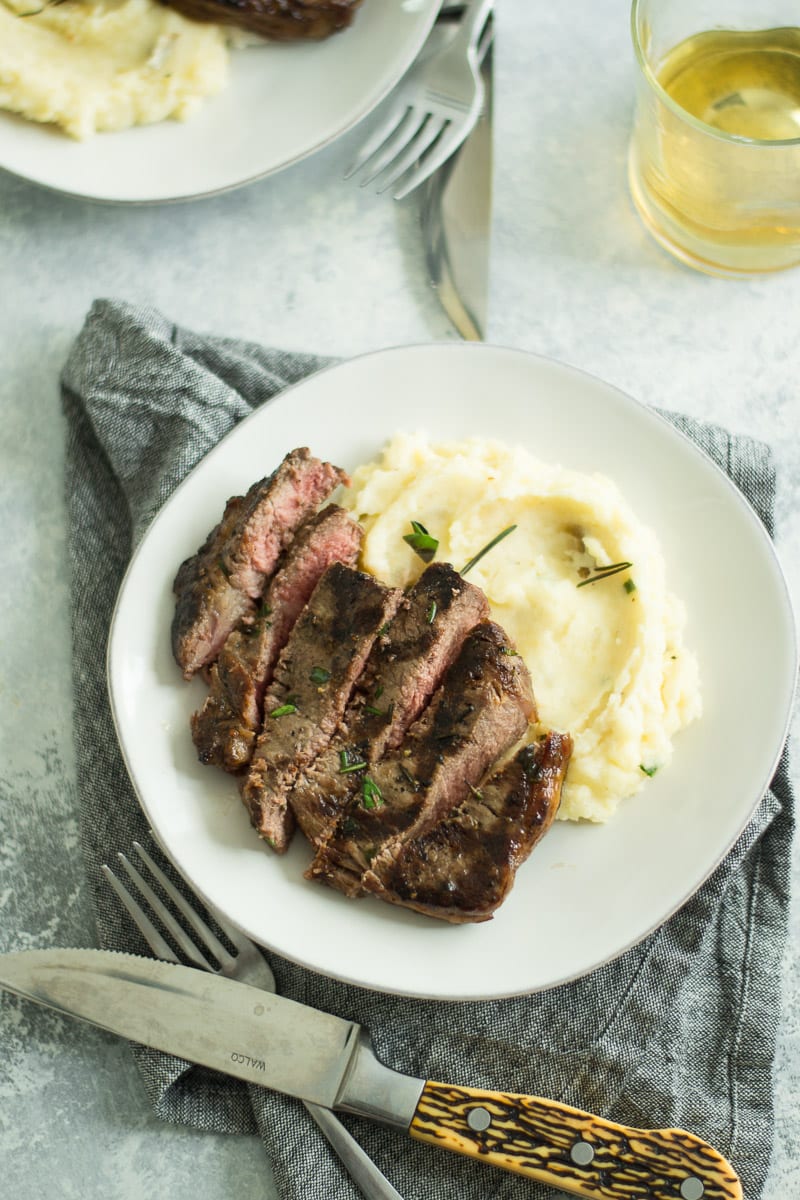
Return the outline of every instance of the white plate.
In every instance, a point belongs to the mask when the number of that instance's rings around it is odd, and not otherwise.
[[[637,942],[685,902],[723,857],[749,819],[772,776],[787,730],[797,664],[794,620],[784,580],[769,539],[753,511],[720,470],[661,418],[617,390],[583,373],[525,353],[478,345],[448,344],[393,349],[361,357],[319,373],[261,408],[212,450],[168,501],[139,546],[121,590],[109,644],[110,687],[120,743],[144,810],[176,866],[204,897],[264,946],[322,973],[378,990],[437,998],[479,998],[535,991],[583,974]],[[687,602],[687,641],[700,657],[705,716],[678,736],[672,764],[603,827],[557,823],[520,871],[513,891],[492,922],[456,927],[372,900],[352,901],[301,876],[311,854],[299,834],[284,859],[271,854],[252,831],[234,783],[222,773],[198,764],[188,729],[190,713],[203,701],[204,685],[183,683],[170,654],[171,584],[178,564],[201,544],[229,497],[275,467],[285,452],[300,444],[349,469],[373,457],[396,429],[426,429],[437,438],[490,435],[526,445],[539,457],[580,470],[599,470],[614,479],[641,518],[658,533],[667,561],[670,587]]]
[[[95,137],[81,144],[53,129],[0,112],[0,167],[47,187],[79,197],[116,202],[160,202],[205,196],[230,189],[280,170],[328,144],[368,114],[401,78],[419,51],[435,19],[440,0],[365,0],[351,27],[319,43],[263,45],[232,52],[229,85],[219,96],[209,99],[187,123],[171,121]]]

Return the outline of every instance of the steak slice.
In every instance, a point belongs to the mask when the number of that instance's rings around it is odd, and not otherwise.
[[[435,563],[428,566],[404,598],[384,636],[376,640],[340,726],[328,746],[297,780],[288,799],[303,833],[313,844],[321,845],[333,831],[339,816],[362,784],[351,766],[361,760],[372,766],[388,750],[397,747],[438,686],[445,671],[458,652],[469,630],[488,616],[489,606],[483,591],[463,579],[449,563]]]
[[[172,646],[175,659],[187,680],[215,659],[228,636],[237,625],[254,617],[258,600],[282,550],[286,548],[299,525],[312,514],[340,483],[349,482],[343,470],[314,458],[307,448],[292,450],[271,476],[253,484],[245,496],[229,499],[222,520],[195,554],[181,565],[175,579],[176,607],[172,625]]]
[[[361,673],[375,638],[396,610],[402,596],[401,590],[388,588],[372,577],[336,562],[324,573],[289,637],[264,700],[264,722],[241,794],[257,831],[280,853],[286,850],[295,823],[286,797],[297,774],[324,748],[340,720],[356,680]]]
[[[318,851],[306,874],[352,895],[362,892],[361,878],[371,865],[396,854],[399,845],[426,832],[463,799],[469,788],[478,784],[489,767],[521,738],[535,709],[529,674],[521,657],[511,647],[502,628],[487,620],[468,634],[428,708],[411,728],[402,745],[361,775],[360,792],[340,819],[335,833]]]
[[[455,923],[488,921],[512,889],[517,871],[552,824],[560,803],[562,788],[572,749],[571,737],[550,730],[542,741],[525,745],[505,768],[493,775],[428,832],[376,858],[362,880],[362,889],[386,901]]]
[[[238,26],[271,40],[322,39],[351,24],[356,9],[363,0],[170,0],[170,6],[192,20]]]
[[[277,572],[271,579],[255,621],[230,633],[210,671],[210,690],[203,707],[191,717],[192,735],[201,761],[235,772],[246,766],[250,759],[263,716],[263,698],[279,654],[288,639],[291,629],[325,570],[335,561],[355,565],[363,536],[362,529],[345,510],[332,503],[303,524],[291,542]]]

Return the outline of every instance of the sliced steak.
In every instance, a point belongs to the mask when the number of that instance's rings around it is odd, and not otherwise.
[[[325,747],[341,718],[355,682],[362,671],[375,638],[394,614],[402,598],[402,591],[385,587],[371,576],[337,563],[326,570],[294,627],[280,657],[264,701],[264,719],[242,795],[255,828],[279,853],[287,848],[293,827],[293,815],[285,800],[296,775]]]
[[[327,37],[350,24],[356,9],[363,0],[170,0],[170,6],[192,20],[240,27],[255,33],[269,40],[317,40]]]
[[[522,737],[535,710],[529,672],[499,626],[489,620],[477,626],[468,635],[428,708],[411,728],[402,745],[360,776],[360,792],[340,819],[335,833],[319,850],[306,874],[354,896],[361,891],[361,879],[370,866],[396,854],[398,845],[425,833],[459,802],[497,760]]]
[[[289,453],[272,476],[255,483],[244,497],[235,497],[227,502],[223,518],[197,553],[182,564],[175,578],[176,607],[172,625],[173,653],[187,680],[215,659],[232,629],[252,618],[269,576],[274,572],[280,554],[290,542],[298,526],[313,513],[340,483],[348,482],[346,474],[338,468],[314,458],[305,447]]]
[[[292,628],[325,570],[335,561],[355,565],[363,534],[362,529],[346,511],[332,503],[303,524],[294,537],[269,585],[254,621],[229,635],[210,671],[210,691],[204,705],[192,718],[192,735],[200,760],[236,772],[246,766],[250,759],[263,716],[263,698],[279,654],[286,643]]]
[[[378,856],[362,878],[362,889],[389,902],[455,923],[488,921],[512,889],[517,871],[555,819],[572,748],[571,737],[550,731],[542,741],[525,745],[505,768],[486,780],[426,834],[398,845],[389,852]]]
[[[384,635],[376,641],[339,729],[326,749],[303,774],[298,777],[289,800],[304,835],[319,846],[334,829],[339,816],[362,784],[352,766],[359,761],[374,765],[388,749],[395,749],[430,699],[470,630],[488,615],[489,605],[482,591],[465,580],[450,564],[438,563],[429,565],[406,595]]]

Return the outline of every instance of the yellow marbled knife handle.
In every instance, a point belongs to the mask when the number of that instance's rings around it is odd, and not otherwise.
[[[742,1200],[741,1184],[733,1168],[716,1150],[694,1135],[677,1129],[643,1130],[625,1127],[563,1104],[537,1097],[459,1087],[427,1081],[410,1127],[412,1137],[530,1178],[569,1193],[594,1200]]]

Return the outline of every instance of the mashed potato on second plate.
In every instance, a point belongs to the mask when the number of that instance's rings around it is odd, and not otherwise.
[[[98,131],[111,131],[190,115],[202,100],[219,92],[227,81],[228,62],[227,35],[216,25],[194,23],[153,0],[65,0],[55,3],[44,0],[0,0],[0,106],[34,121],[58,125],[75,138],[82,139]]]
[[[664,561],[655,537],[636,517],[611,480],[540,462],[526,451],[483,439],[433,445],[424,434],[397,434],[378,461],[358,468],[343,501],[364,524],[363,567],[389,584],[407,586],[425,566],[403,539],[414,519],[440,541],[436,557],[461,569],[480,549],[511,524],[517,527],[473,567],[468,577],[486,592],[494,617],[509,633],[530,669],[541,723],[572,734],[575,746],[559,814],[562,819],[606,821],[622,799],[633,794],[671,760],[673,735],[701,713],[697,660],[683,644],[685,613],[681,602],[666,589]],[[604,567],[628,561],[633,566],[589,583]]]

